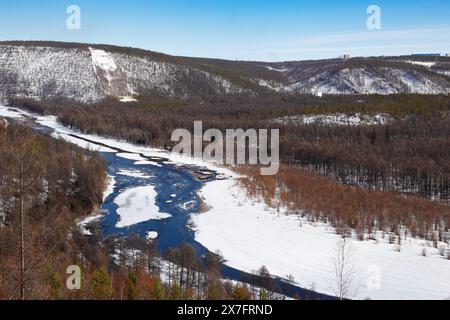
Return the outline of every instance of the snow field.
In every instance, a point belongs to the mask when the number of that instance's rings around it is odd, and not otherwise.
[[[317,292],[334,295],[335,274],[333,261],[337,253],[335,247],[339,237],[330,225],[319,223],[313,225],[304,219],[300,219],[295,215],[289,215],[283,210],[278,214],[275,209],[268,208],[264,203],[247,198],[244,190],[236,186],[232,179],[207,183],[200,193],[211,210],[207,212],[195,215],[192,219],[196,232],[196,240],[213,252],[220,249],[229,266],[251,272],[265,265],[273,275],[283,277],[293,275],[298,285],[305,288],[314,287]],[[354,264],[355,268],[354,285],[358,292],[354,299],[445,299],[450,297],[450,261],[439,255],[438,249],[426,246],[426,241],[412,238],[403,241],[400,253],[395,244],[391,244],[379,234],[378,242],[351,240],[351,245],[354,249]],[[426,258],[421,254],[424,248],[428,251]]]

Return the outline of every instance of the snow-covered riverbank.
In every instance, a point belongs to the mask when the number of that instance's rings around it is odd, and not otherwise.
[[[331,226],[321,223],[313,224],[294,215],[289,215],[283,210],[278,214],[276,210],[268,208],[264,203],[246,198],[244,191],[231,180],[212,181],[202,189],[201,194],[210,208],[208,212],[193,216],[197,231],[196,239],[211,251],[220,250],[227,260],[227,265],[246,271],[256,270],[264,264],[271,273],[282,277],[292,275],[299,286],[305,288],[313,288],[320,293],[335,294],[334,288],[335,278],[333,260],[337,254],[335,248],[338,237]],[[399,253],[396,244],[389,244],[387,235],[383,240],[380,233],[378,242],[352,240],[350,245],[354,248],[355,284],[358,292],[355,298],[388,299],[443,299],[450,298],[450,261],[440,255],[438,250],[428,245],[425,240],[411,239],[403,242]],[[422,256],[425,248],[427,255]]]
[[[160,149],[146,146],[138,145],[108,137],[89,134],[84,134],[76,130],[65,127],[57,121],[56,116],[41,116],[22,110],[15,108],[6,107],[0,105],[0,117],[8,117],[18,119],[25,117],[31,117],[35,118],[37,123],[53,129],[52,136],[74,144],[82,148],[88,149],[101,152],[115,152],[117,156],[136,161],[136,164],[144,164],[148,163],[153,164],[153,162],[142,157],[141,154],[147,157],[164,158],[170,163],[175,163],[181,165],[188,165],[204,167],[209,170],[218,171],[224,176],[229,176],[234,175],[232,171],[213,163],[203,161],[202,159],[187,157],[183,155],[170,152]],[[120,149],[122,152],[116,152],[113,148]],[[94,143],[89,142],[82,139],[86,139]]]

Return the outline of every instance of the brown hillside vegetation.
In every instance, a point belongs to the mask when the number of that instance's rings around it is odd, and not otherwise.
[[[106,176],[104,162],[95,154],[84,151],[71,145],[33,132],[31,128],[9,124],[0,128],[0,298],[45,297],[49,289],[47,278],[63,266],[70,265],[77,253],[73,251],[76,246],[70,234],[76,219],[90,214],[101,202]]]
[[[421,237],[433,241],[441,240],[442,233],[450,228],[450,207],[443,203],[405,194],[367,189],[359,187],[339,184],[330,179],[293,166],[283,166],[277,176],[261,176],[257,167],[241,167],[237,170],[245,175],[238,181],[247,191],[250,197],[263,198],[270,206],[277,206],[276,199],[292,213],[307,217],[313,220],[318,220],[328,222],[337,229],[337,232],[342,234],[355,229],[360,240],[370,238],[378,231],[396,234],[399,238],[408,235],[415,237]]]

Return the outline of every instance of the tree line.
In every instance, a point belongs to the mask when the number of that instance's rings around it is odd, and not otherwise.
[[[193,129],[194,120],[203,120],[203,129],[216,128],[223,131],[230,128],[280,128],[280,155],[282,163],[289,165],[297,165],[333,178],[338,182],[385,190],[410,192],[432,199],[450,200],[450,147],[448,138],[450,134],[450,97],[411,95],[343,97],[328,96],[321,99],[309,96],[294,97],[272,95],[257,97],[230,97],[226,99],[200,100],[170,100],[154,97],[143,98],[140,102],[128,105],[111,100],[91,105],[82,105],[66,101],[38,102],[23,100],[11,100],[10,103],[39,113],[56,114],[63,125],[89,133],[107,135],[137,143],[170,149],[174,144],[170,139],[173,130],[179,128]],[[394,119],[390,123],[366,126],[348,126],[309,124],[290,121],[273,121],[288,116],[338,113],[360,112],[368,114],[387,113]]]
[[[437,248],[440,241],[444,241],[445,232],[450,229],[450,209],[448,204],[436,201],[431,201],[422,197],[387,191],[382,191],[340,184],[329,178],[295,166],[283,166],[277,176],[261,176],[257,168],[241,166],[237,171],[243,174],[239,181],[251,197],[262,198],[269,205],[276,208],[286,208],[289,214],[299,215],[299,225],[304,217],[311,221],[329,223],[337,230],[338,234],[345,236],[355,232],[359,240],[377,239],[376,233],[380,233],[391,242],[400,244],[407,237],[417,237],[429,240]]]

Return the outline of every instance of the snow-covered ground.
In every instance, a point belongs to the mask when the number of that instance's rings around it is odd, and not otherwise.
[[[114,199],[114,203],[118,205],[117,213],[119,214],[120,218],[116,225],[117,228],[122,228],[127,227],[150,220],[163,220],[171,217],[170,214],[159,212],[158,206],[156,206],[155,201],[157,194],[153,186],[143,186],[129,189],[121,193]]]
[[[133,98],[134,92],[131,90],[126,77],[122,70],[118,66],[115,61],[113,55],[103,50],[97,49],[89,48],[95,72],[100,84],[107,93],[118,98],[122,102],[133,102],[138,100]]]
[[[269,66],[266,66],[264,67],[271,71],[281,72],[282,73],[287,71],[289,70],[285,68],[281,69],[274,68]]]
[[[77,224],[80,229],[81,233],[88,236],[92,235],[92,234],[87,228],[88,225],[97,220],[98,220],[104,216],[101,215],[94,215],[86,218]]]
[[[252,96],[256,93],[239,85],[227,78],[200,69],[191,64],[171,63],[155,58],[153,54],[145,55],[131,53],[127,54],[115,49],[107,50],[96,48],[71,48],[69,46],[18,45],[0,45],[0,83],[0,98],[14,97],[41,100],[49,100],[63,97],[68,99],[86,103],[98,102],[108,97],[113,97],[125,103],[135,101],[139,96],[151,92],[169,98],[192,98],[203,92],[215,93],[220,96],[224,94],[244,94]],[[369,63],[357,68],[353,67],[335,71],[335,62],[324,61],[316,64],[290,63],[283,65],[259,64],[263,68],[279,74],[282,84],[278,84],[268,78],[258,80],[261,86],[286,93],[303,93],[308,94],[319,92],[326,94],[383,94],[404,93],[445,94],[449,93],[449,80],[441,76],[447,71],[438,69],[432,62],[410,61],[401,60],[406,63],[421,64],[428,68],[428,73],[423,70],[416,70],[415,80],[411,82],[416,87],[404,86],[404,76],[412,72],[410,66],[406,65],[395,68],[389,65],[374,67]],[[192,86],[191,79],[195,79],[196,86]]]
[[[76,130],[65,127],[57,121],[56,116],[42,116],[18,109],[0,105],[0,116],[20,119],[26,117],[32,117],[36,119],[36,122],[44,126],[54,129],[52,136],[74,144],[80,147],[94,151],[109,152],[117,152],[113,148],[117,148],[124,151],[116,153],[119,157],[131,160],[135,160],[137,164],[146,164],[148,160],[139,155],[142,154],[148,157],[163,158],[167,159],[166,163],[175,163],[183,165],[191,165],[204,167],[210,170],[218,171],[223,177],[233,175],[231,170],[224,168],[217,164],[209,162],[205,163],[202,159],[198,158],[187,157],[183,155],[156,148],[133,144],[125,141],[121,141],[113,138],[96,135],[84,134]],[[111,148],[99,146],[95,142],[110,146]],[[70,135],[77,135],[80,139]],[[88,142],[83,139],[87,139],[93,142]]]
[[[423,66],[429,68],[433,67],[436,63],[435,62],[431,62],[415,61],[411,61],[407,60],[409,61],[405,61],[411,64]]]
[[[111,72],[111,73],[115,72],[118,68],[113,58],[106,52],[104,50],[96,49],[89,48],[91,54],[93,65],[107,72]],[[113,76],[112,74],[108,74],[108,75],[111,79]]]
[[[281,92],[292,93],[297,93],[314,94],[320,92],[324,95],[333,94],[337,95],[370,94],[378,94],[387,95],[401,93],[434,94],[446,94],[450,92],[448,84],[445,84],[446,80],[439,80],[439,75],[437,76],[403,68],[382,67],[374,69],[362,67],[356,68],[348,68],[342,69],[336,72],[327,70],[322,72],[316,73],[312,76],[289,84],[281,88]]]
[[[23,118],[23,114],[19,112],[17,112],[12,109],[8,108],[4,106],[0,106],[0,116],[2,117],[6,117],[14,119],[18,119]]]
[[[101,214],[95,214],[90,216],[89,216],[77,223],[77,225],[80,229],[80,230],[83,234],[89,236],[93,234],[88,230],[87,226],[91,224],[93,222],[102,218],[104,216]],[[113,176],[108,175],[108,182],[105,190],[104,190],[102,199],[104,201],[113,193],[116,183],[115,177]]]
[[[206,183],[200,193],[210,210],[192,217],[196,230],[196,240],[213,252],[220,250],[230,266],[250,272],[264,265],[275,275],[282,277],[292,274],[300,286],[307,288],[313,286],[318,292],[334,294],[333,286],[334,274],[333,259],[336,255],[335,246],[338,237],[331,226],[324,224],[313,225],[292,215],[285,215],[283,209],[279,214],[260,201],[247,199],[245,191],[235,185],[236,174],[215,164],[206,163],[199,159],[189,158],[158,149],[135,145],[114,139],[91,135],[87,135],[65,128],[57,122],[55,117],[38,117],[36,121],[55,129],[58,137],[68,139],[68,134],[73,134],[133,153],[133,161],[140,154],[163,157],[175,163],[200,165],[212,170],[218,170],[228,180],[219,180]],[[450,297],[450,261],[439,255],[438,250],[428,246],[424,240],[414,239],[403,240],[400,253],[395,244],[390,244],[379,235],[378,243],[371,241],[350,241],[356,250],[354,260],[357,270],[355,277],[359,284],[358,298],[387,299],[444,299]],[[142,190],[129,190],[119,196],[118,203],[121,208],[121,225],[129,225],[150,219],[159,212],[154,203],[154,194],[150,188]],[[24,112],[18,113],[0,106],[0,115],[5,113],[28,114]],[[79,139],[70,139],[69,141],[84,147],[91,147]],[[427,256],[422,256],[424,248]]]
[[[272,81],[264,79],[258,79],[254,81],[259,85],[270,89],[278,92],[283,89],[283,84],[275,81]]]
[[[123,96],[125,97],[121,97],[120,100],[122,102],[134,102],[138,101],[134,98],[130,96]]]
[[[0,80],[2,84],[0,88],[0,98],[15,97],[40,100],[44,100],[63,97],[68,99],[86,103],[98,102],[109,96],[116,98],[124,103],[136,101],[140,94],[151,92],[157,92],[163,96],[180,98],[197,96],[199,92],[196,88],[207,88],[219,94],[234,94],[247,91],[223,77],[193,67],[189,67],[182,64],[157,61],[153,58],[139,55],[120,53],[116,50],[105,50],[94,48],[77,48],[48,46],[14,45],[6,45],[0,44]],[[197,86],[191,87],[189,78],[197,80]]]
[[[22,46],[0,45],[0,66],[2,82],[0,89],[0,97],[17,97],[31,99],[50,99],[63,97],[69,99],[85,103],[98,102],[106,97],[96,78],[92,65],[90,53],[86,50],[36,46]]]
[[[74,144],[84,149],[88,149],[93,151],[102,152],[115,152],[113,149],[102,146],[97,145],[75,137],[69,135],[61,132],[52,132],[51,136],[57,139],[61,139],[66,141],[67,142]]]
[[[333,261],[336,255],[335,246],[338,238],[333,228],[326,224],[312,224],[293,215],[285,215],[284,209],[278,213],[261,202],[247,198],[244,191],[235,185],[234,180],[225,180],[208,183],[202,190],[201,194],[210,210],[196,215],[192,219],[196,228],[196,240],[213,252],[220,250],[230,266],[247,271],[256,270],[264,264],[271,273],[283,277],[292,274],[299,286],[307,288],[313,287],[320,293],[335,294],[333,287],[335,277]],[[424,240],[411,239],[403,241],[400,253],[395,244],[389,244],[387,239],[382,239],[380,234],[379,242],[351,240],[351,245],[355,248],[354,261],[356,269],[355,280],[355,288],[359,290],[355,298],[388,299],[441,299],[450,298],[450,261],[439,255],[438,250],[428,246]],[[424,247],[427,253],[426,258],[422,255]],[[378,288],[377,281],[378,277],[380,281]]]
[[[103,194],[103,201],[105,201],[114,191],[114,189],[116,185],[116,181],[114,176],[109,175],[107,179],[108,179],[108,183],[105,190]]]

